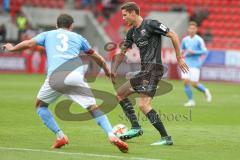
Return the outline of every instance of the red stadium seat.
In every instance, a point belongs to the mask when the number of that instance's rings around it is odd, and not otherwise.
[[[233,6],[238,6],[239,5],[239,1],[235,0],[233,0],[229,3]]]
[[[32,0],[32,5],[35,6],[39,6],[40,4],[40,0]]]
[[[57,1],[57,8],[62,8],[60,9],[64,8],[65,1],[64,0],[61,0]]]
[[[51,8],[57,8],[57,2],[55,1],[49,1],[49,2],[46,6],[46,7]]]
[[[41,0],[40,2],[40,6],[43,7],[49,7],[51,5],[52,1],[45,0]]]
[[[75,7],[76,9],[80,9],[81,5],[81,1],[77,0],[75,2]]]

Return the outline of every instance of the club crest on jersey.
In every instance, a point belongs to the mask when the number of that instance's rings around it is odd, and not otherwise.
[[[146,35],[146,30],[144,29],[142,30],[141,31],[141,35],[144,36]]]

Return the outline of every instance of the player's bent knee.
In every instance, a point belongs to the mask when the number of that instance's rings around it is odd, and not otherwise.
[[[125,97],[119,93],[118,94],[117,92],[116,97],[118,100],[119,101],[123,101],[121,100],[125,99]]]
[[[139,107],[141,111],[145,114],[149,112],[151,109],[151,108],[150,104],[146,103],[139,103]]]
[[[198,84],[198,82],[192,82],[192,86],[196,88]]]
[[[151,106],[143,106],[145,107],[140,107],[140,109],[145,115],[152,109]]]
[[[189,85],[190,83],[190,81],[186,79],[184,81],[183,79],[184,85]]]
[[[147,104],[143,103],[139,103],[139,105],[140,109],[145,108],[149,107],[148,106]]]
[[[92,105],[87,108],[88,112],[91,112],[99,108],[97,105]]]
[[[48,104],[38,99],[37,98],[36,103],[35,105],[36,109],[42,106],[48,107]]]

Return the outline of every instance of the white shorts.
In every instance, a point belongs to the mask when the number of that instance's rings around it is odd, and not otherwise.
[[[60,93],[53,89],[51,87],[49,84],[49,78],[46,78],[46,79],[39,92],[37,96],[37,98],[43,101],[44,102],[49,104],[53,102],[59,97],[62,95],[66,96],[71,99],[75,102],[82,106],[85,109],[92,105],[96,105],[96,101],[91,90],[89,85],[84,80],[84,75],[81,73],[77,71],[73,71],[65,78],[64,83],[65,85],[76,86],[84,87],[84,93],[87,93],[87,97],[86,94],[66,94]]]
[[[200,77],[200,69],[198,68],[189,68],[189,72],[187,73],[185,73],[181,72],[181,78],[184,79],[188,79],[193,82],[198,82]]]

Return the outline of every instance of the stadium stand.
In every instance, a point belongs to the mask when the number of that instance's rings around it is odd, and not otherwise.
[[[193,16],[197,10],[201,9],[208,15],[199,21],[199,34],[203,35],[207,30],[211,32],[212,37],[211,41],[207,41],[208,48],[215,49],[240,49],[240,33],[238,30],[240,27],[240,1],[236,0],[190,0],[192,1],[186,0],[135,0],[135,2],[139,4],[141,8],[141,14],[144,18],[152,11],[175,11],[179,10],[184,11],[186,10],[190,17],[194,18]],[[116,31],[119,31],[120,26],[124,25],[121,19],[121,14],[119,11],[112,15],[108,22],[108,25],[105,26],[105,29],[113,41],[118,42],[122,41],[120,35],[116,35]]]
[[[134,0],[141,8],[141,16],[146,17],[150,12],[155,11],[167,12],[170,11],[186,11],[189,15],[190,19],[198,21],[199,27],[199,34],[203,35],[208,34],[211,38],[206,39],[208,48],[215,49],[240,49],[240,33],[238,30],[240,27],[240,0],[174,0]],[[30,6],[37,7],[50,8],[63,9],[65,4],[65,0],[11,0],[10,3],[10,12],[13,22],[17,14],[21,9],[22,6]],[[111,39],[115,42],[121,42],[122,38],[120,31],[122,26],[126,27],[121,19],[122,19],[120,10],[111,15],[107,20],[107,24],[103,27]],[[82,0],[75,0],[75,9],[93,9],[97,11],[95,15],[99,22],[104,22],[103,18],[101,14],[104,13],[104,5],[98,2],[95,7],[91,8],[82,8]],[[196,19],[200,18],[195,16],[200,13],[196,13],[200,10],[205,16],[201,17],[199,21]],[[118,2],[123,2],[122,0]],[[0,0],[1,4],[2,0]]]
[[[13,17],[15,17],[17,13],[21,10],[21,7],[25,5],[37,7],[52,8],[57,8],[62,9],[64,7],[65,1],[66,0],[13,0],[11,1],[10,2],[10,6],[11,6],[10,10],[12,18]]]

